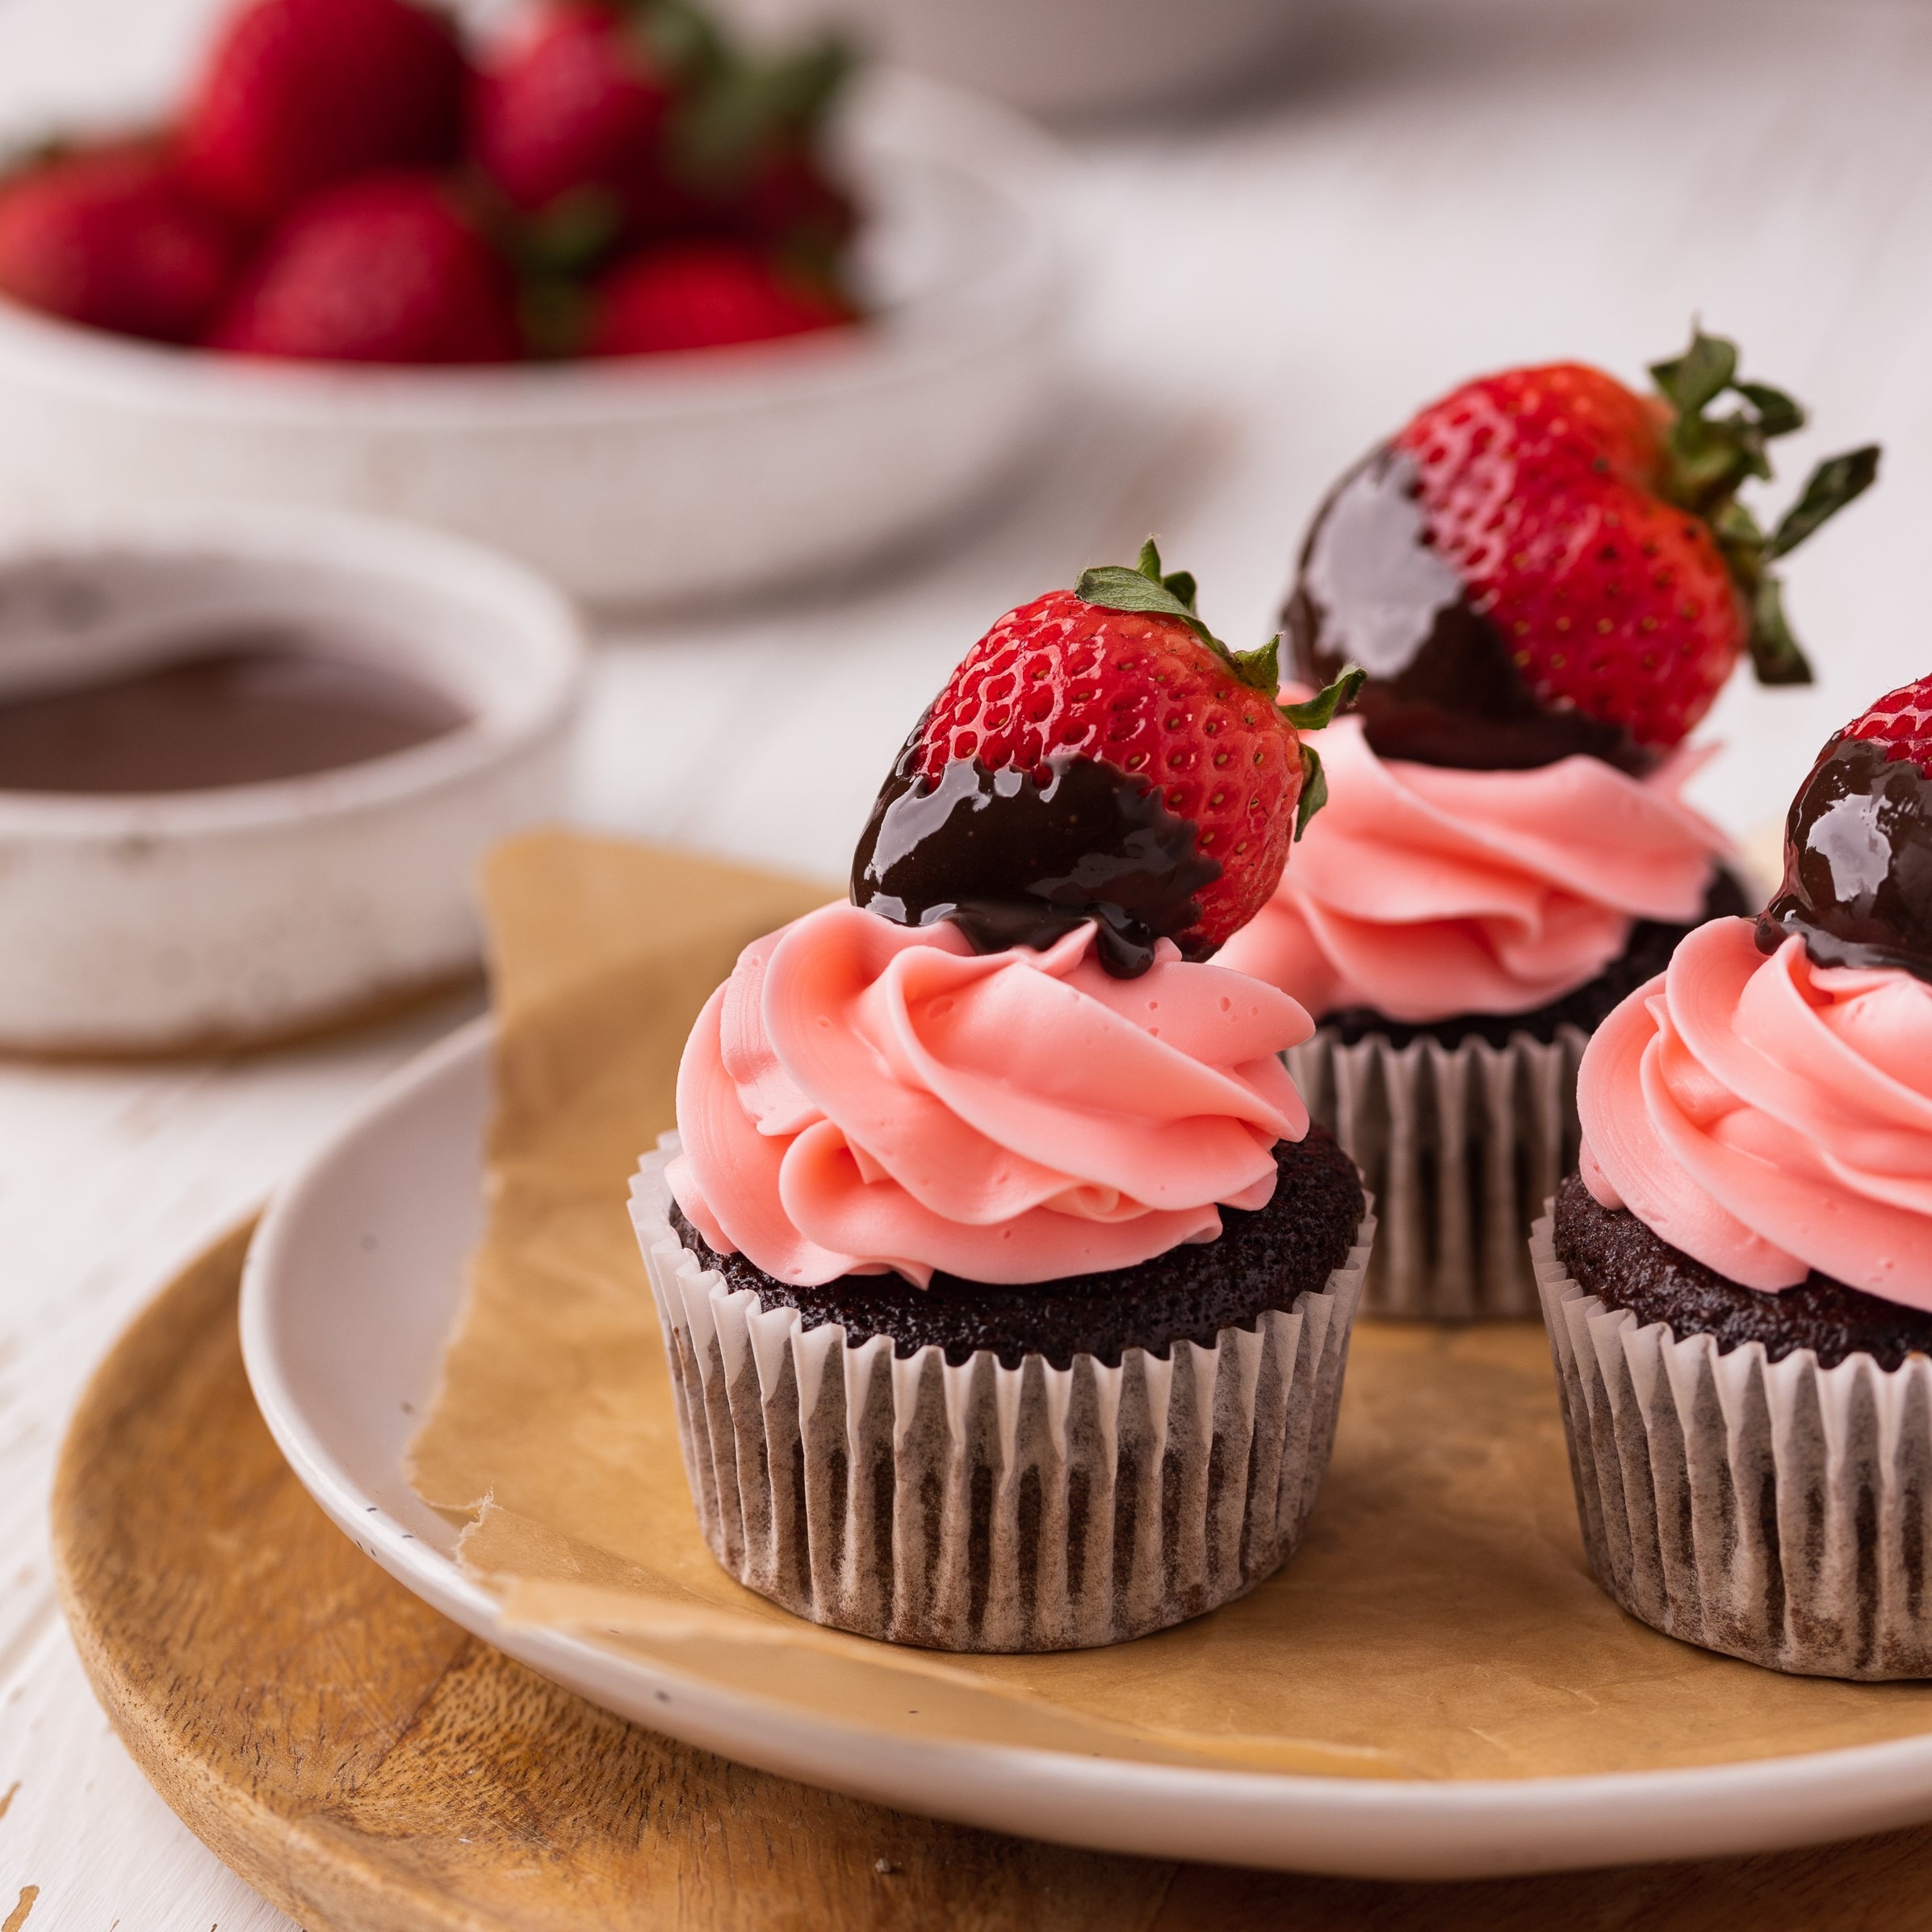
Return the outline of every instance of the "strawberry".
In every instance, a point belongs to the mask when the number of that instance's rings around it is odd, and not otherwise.
[[[454,29],[444,16],[405,0],[258,0],[230,19],[205,61],[182,130],[184,167],[201,191],[250,221],[268,223],[306,195],[357,175],[384,169],[439,166],[455,161],[462,136],[466,68]]]
[[[1737,379],[1735,346],[1698,333],[1684,356],[1653,367],[1658,393],[1642,397],[1605,373],[1577,363],[1513,370],[1469,383],[1425,409],[1336,488],[1312,527],[1288,618],[1304,677],[1354,656],[1371,673],[1361,706],[1371,742],[1384,753],[1451,765],[1535,765],[1579,750],[1641,770],[1691,731],[1747,648],[1764,682],[1808,682],[1810,673],[1785,621],[1772,564],[1871,483],[1879,451],[1864,447],[1820,464],[1794,507],[1768,538],[1736,497],[1742,482],[1771,476],[1766,443],[1802,425],[1803,411],[1779,390]],[[1706,412],[1728,392],[1736,406],[1715,418]]]
[[[824,272],[857,227],[857,212],[850,195],[829,176],[816,154],[799,142],[787,142],[772,146],[749,169],[741,186],[723,196],[721,210],[723,219],[782,258]]]
[[[501,363],[517,358],[521,348],[509,275],[440,181],[433,176],[400,173],[368,176],[317,195],[296,209],[275,233],[207,339],[211,346],[240,353],[283,358],[409,364]]]
[[[648,249],[621,262],[604,278],[595,292],[588,336],[588,354],[605,357],[697,350],[777,339],[851,322],[853,312],[831,290],[788,277],[749,245],[726,240],[698,240]]]
[[[1897,967],[1932,982],[1932,675],[1884,695],[1826,744],[1792,803],[1785,826],[1783,882],[1757,922],[1757,944],[1766,953],[1774,953],[1793,934],[1801,935],[1813,962],[1823,966]]]
[[[532,16],[478,78],[471,98],[475,157],[485,175],[513,207],[527,214],[570,213],[574,227],[594,216],[611,238],[646,222],[668,204],[660,147],[673,96],[673,79],[636,17],[589,0],[565,0]]]
[[[1053,592],[1007,614],[967,654],[906,744],[861,839],[852,874],[854,902],[910,924],[955,917],[979,944],[1046,943],[1086,918],[1101,922],[1103,962],[1123,977],[1146,970],[1155,939],[1172,938],[1188,958],[1205,958],[1260,908],[1279,884],[1289,846],[1326,795],[1318,758],[1297,731],[1324,725],[1361,680],[1352,671],[1305,705],[1280,705],[1276,643],[1237,655],[1210,634],[1195,611],[1195,580],[1186,572],[1164,574],[1151,541],[1135,568],[1088,570],[1073,592]]]
[[[1838,736],[1869,741],[1884,746],[1888,761],[1910,760],[1929,778],[1932,778],[1932,676],[1893,690],[1878,700]]]
[[[242,240],[225,216],[201,203],[185,187],[169,157],[149,145],[127,145],[58,157],[0,187],[0,290],[25,304],[86,325],[174,343],[194,340],[221,300],[241,265]]]

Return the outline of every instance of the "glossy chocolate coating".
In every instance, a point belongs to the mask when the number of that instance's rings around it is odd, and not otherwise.
[[[1184,932],[1199,917],[1195,895],[1221,875],[1218,862],[1196,852],[1193,824],[1169,813],[1157,786],[1081,755],[1052,758],[1045,784],[1016,769],[990,772],[979,760],[950,761],[932,786],[918,776],[923,721],[905,746],[874,806],[855,853],[851,881],[852,903],[900,924],[920,926],[950,919],[982,953],[1020,944],[1041,949],[1088,919],[1099,922],[1099,958],[1115,977],[1135,978],[1152,965],[1155,941]]]
[[[266,637],[212,640],[170,662],[64,688],[0,698],[0,790],[73,794],[170,794],[283,780],[337,769],[407,749],[448,733],[469,721],[467,710],[447,694],[378,664]]]
[[[1932,782],[1910,758],[1892,759],[1882,743],[1844,736],[1825,748],[1794,802],[1786,822],[1784,878],[1780,891],[1758,919],[1756,939],[1761,949],[1771,953],[1792,932],[1802,935],[1810,958],[1821,966],[1898,966],[1932,981]]]
[[[1414,460],[1406,451],[1384,445],[1341,480],[1319,509],[1304,545],[1297,583],[1282,614],[1298,678],[1319,689],[1353,662],[1369,673],[1355,707],[1379,756],[1474,769],[1532,769],[1582,752],[1637,773],[1651,768],[1655,757],[1621,729],[1569,707],[1540,707],[1519,677],[1509,643],[1490,619],[1471,606],[1460,572],[1428,544]]]

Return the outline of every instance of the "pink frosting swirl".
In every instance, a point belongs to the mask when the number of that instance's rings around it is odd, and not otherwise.
[[[1461,770],[1380,758],[1367,744],[1360,719],[1343,718],[1314,737],[1329,773],[1330,802],[1310,823],[1270,903],[1222,949],[1221,962],[1287,990],[1318,1015],[1361,1005],[1400,1022],[1421,1023],[1468,1012],[1509,1014],[1537,1008],[1596,977],[1620,954],[1637,918],[1688,923],[1700,913],[1725,836],[1677,795],[1700,761],[1682,754],[1641,782],[1587,756],[1523,772]]]
[[[1819,968],[1794,937],[1769,958],[1757,950],[1752,921],[1727,918],[1695,929],[1678,945],[1666,972],[1623,1001],[1592,1037],[1578,1073],[1585,1181],[1603,1205],[1625,1205],[1663,1239],[1737,1283],[1771,1292],[1796,1285],[1812,1270],[1912,1308],[1932,1309],[1932,986],[1899,969]]]
[[[824,907],[751,945],[702,1012],[681,1062],[677,1107],[682,1151],[667,1173],[674,1198],[715,1251],[742,1252],[777,1280],[815,1285],[851,1272],[898,1272],[923,1287],[939,1271],[993,1284],[1028,1283],[1128,1266],[1221,1232],[1218,1204],[1251,1209],[1266,1205],[1276,1184],[1275,1143],[1305,1134],[1308,1116],[1278,1054],[1314,1030],[1292,998],[1217,966],[1183,962],[1169,941],[1142,977],[1115,979],[1094,958],[1092,924],[1039,953],[1021,948],[979,956],[950,924],[911,929],[842,903]]]

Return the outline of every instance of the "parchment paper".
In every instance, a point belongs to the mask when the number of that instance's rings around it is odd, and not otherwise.
[[[486,894],[501,1033],[488,1226],[438,1398],[416,1444],[413,1480],[429,1502],[468,1519],[460,1557],[520,1620],[572,1628],[685,1672],[730,1680],[849,1722],[1141,1758],[1369,1776],[1512,1777],[1695,1765],[1875,1741],[1932,1729],[1932,1686],[1792,1678],[1680,1644],[1627,1617],[1590,1581],[1582,1553],[1547,1340],[1528,1324],[1357,1324],[1335,1457],[1301,1551],[1254,1595],[1188,1625],[1113,1649],[1040,1657],[953,1657],[891,1646],[807,1624],[737,1586],[711,1561],[687,1494],[652,1301],[625,1208],[629,1172],[671,1118],[674,1068],[690,1020],[747,939],[832,894],[641,849],[547,833],[508,846],[490,864]]]

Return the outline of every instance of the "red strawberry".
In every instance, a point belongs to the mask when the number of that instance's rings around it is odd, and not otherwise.
[[[1735,497],[1746,479],[1770,476],[1766,442],[1801,425],[1802,410],[1779,390],[1737,379],[1734,346],[1699,334],[1683,358],[1654,367],[1659,394],[1641,397],[1603,372],[1577,363],[1513,370],[1468,383],[1429,407],[1337,488],[1311,529],[1289,618],[1304,677],[1352,657],[1371,673],[1361,704],[1371,741],[1386,754],[1461,765],[1534,765],[1581,750],[1640,769],[1683,739],[1706,712],[1746,647],[1765,682],[1808,682],[1810,673],[1786,625],[1771,564],[1866,488],[1876,475],[1877,449],[1861,449],[1818,466],[1797,505],[1768,539]],[[1728,390],[1738,406],[1715,420],[1704,412]]]
[[[817,286],[789,279],[755,249],[729,241],[693,241],[647,250],[616,266],[601,283],[595,295],[587,353],[606,357],[696,350],[769,340],[829,328],[853,321],[853,311],[835,295]]]
[[[1276,644],[1238,656],[1210,635],[1194,611],[1194,580],[1185,572],[1164,576],[1151,542],[1135,568],[1088,571],[1075,592],[1054,592],[1008,614],[966,655],[906,744],[854,857],[853,901],[911,924],[953,916],[982,944],[1045,943],[1084,918],[1100,920],[1105,963],[1125,977],[1146,968],[1155,938],[1170,937],[1190,958],[1205,958],[1259,909],[1278,886],[1291,842],[1325,796],[1318,761],[1297,731],[1324,724],[1360,679],[1351,673],[1305,706],[1278,705]]]
[[[1899,688],[1880,698],[1840,734],[1840,737],[1870,740],[1886,747],[1888,761],[1911,760],[1928,778],[1932,778],[1932,676]]]
[[[93,327],[169,342],[195,339],[224,295],[241,262],[241,241],[227,219],[197,200],[182,185],[170,160],[150,147],[128,145],[57,159],[0,188],[0,291],[30,306]]]
[[[262,356],[407,364],[501,363],[518,358],[521,347],[509,274],[438,179],[431,175],[371,175],[318,195],[297,209],[275,233],[208,339],[212,347]]]
[[[1792,934],[1800,934],[1814,964],[1856,967],[1898,967],[1932,982],[1932,675],[1885,694],[1826,744],[1794,800],[1786,821],[1783,885],[1758,920],[1756,938],[1761,950],[1775,953]]]
[[[181,134],[185,167],[201,191],[244,217],[266,223],[314,191],[375,170],[441,166],[455,160],[461,138],[466,70],[454,29],[444,16],[405,0],[256,0],[230,19],[207,58]]]
[[[471,101],[475,155],[485,174],[514,207],[532,214],[553,208],[567,196],[595,196],[606,202],[612,235],[650,219],[668,199],[660,149],[673,96],[671,78],[653,53],[638,19],[610,6],[568,0],[537,13],[478,79]]]
[[[858,214],[850,195],[828,176],[815,154],[802,145],[787,144],[774,148],[756,164],[742,189],[724,199],[723,217],[782,256],[827,269],[857,228]]]

